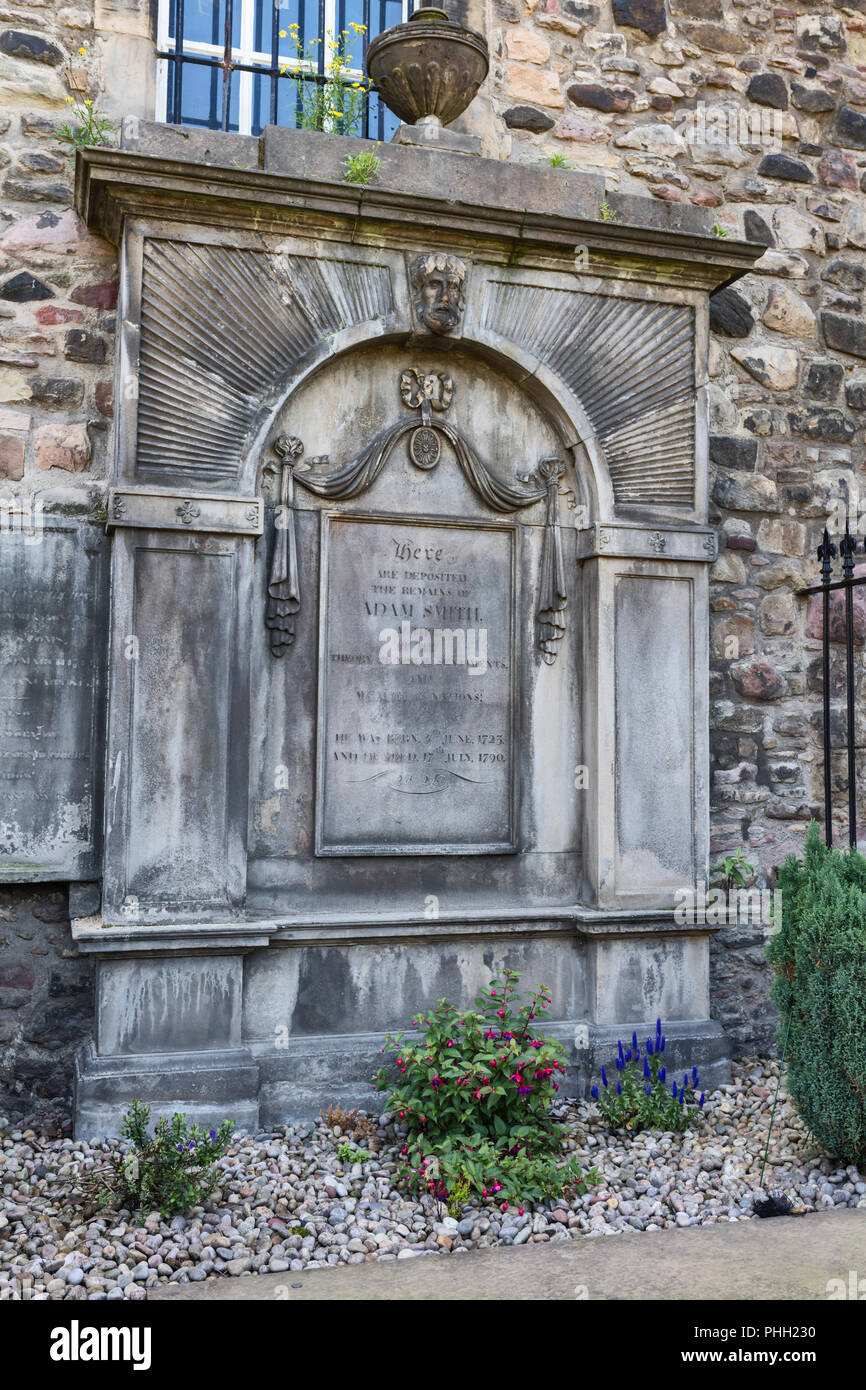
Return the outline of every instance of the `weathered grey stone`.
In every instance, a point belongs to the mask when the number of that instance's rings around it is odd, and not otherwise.
[[[794,107],[810,114],[816,114],[836,109],[836,98],[824,87],[810,87],[792,80],[791,87],[791,102]]]
[[[822,280],[839,285],[849,290],[854,291],[861,289],[866,285],[866,267],[858,260],[834,259],[824,270],[821,275]]]
[[[866,114],[859,112],[848,106],[844,105],[838,111],[834,130],[837,142],[845,147],[855,149],[866,149]]]
[[[850,409],[860,410],[866,410],[866,379],[847,380],[845,387],[846,403]]]
[[[803,387],[805,394],[814,399],[830,402],[836,399],[844,376],[843,365],[831,359],[816,359],[810,365],[809,371]]]
[[[758,446],[757,440],[739,437],[710,435],[709,446],[709,456],[712,463],[728,469],[743,470],[754,470],[756,461]]]
[[[93,878],[100,831],[101,714],[107,592],[107,546],[99,528],[78,520],[45,515],[35,509],[1,537],[0,564],[5,602],[0,616],[2,687],[12,695],[0,736],[4,793],[3,833],[0,842],[0,879],[39,877]]]
[[[849,316],[824,311],[820,316],[821,326],[827,348],[835,349],[857,357],[866,357],[866,324]]]
[[[726,288],[716,292],[710,299],[710,326],[713,331],[732,337],[741,338],[747,337],[754,323],[751,307],[745,299],[733,289]]]
[[[758,168],[758,174],[765,177],[786,181],[805,183],[812,183],[815,179],[814,173],[804,161],[782,153],[770,153],[763,158]]]
[[[769,226],[761,216],[754,209],[747,209],[744,214],[744,229],[747,240],[753,241],[771,248],[775,244],[775,239]]]
[[[664,0],[613,0],[613,10],[614,22],[618,25],[636,28],[651,37],[656,37],[666,29],[667,23]]]
[[[846,442],[853,438],[855,427],[853,421],[840,410],[816,406],[808,410],[802,410],[789,413],[788,420],[792,434],[798,434],[810,439],[817,439],[833,443]]]
[[[525,130],[535,133],[543,133],[553,128],[555,120],[548,114],[528,105],[519,105],[507,109],[503,114],[503,118],[508,128]]]
[[[51,298],[55,294],[49,287],[32,275],[22,271],[8,279],[0,287],[0,298],[13,302],[26,302]]]
[[[38,63],[57,66],[63,62],[63,53],[58,47],[38,35],[16,30],[4,30],[0,35],[0,51],[11,57],[29,59]]]
[[[748,99],[758,104],[781,110],[787,110],[789,103],[787,86],[783,77],[778,73],[758,73],[751,78],[747,88],[746,95]]]

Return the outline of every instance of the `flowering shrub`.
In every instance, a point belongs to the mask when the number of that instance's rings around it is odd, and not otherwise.
[[[131,1152],[111,1154],[110,1167],[95,1174],[92,1182],[101,1200],[134,1211],[159,1210],[163,1217],[185,1212],[202,1203],[216,1184],[218,1176],[215,1166],[226,1150],[235,1126],[231,1120],[224,1121],[218,1130],[187,1124],[184,1114],[175,1114],[170,1121],[164,1118],[156,1122],[153,1137],[148,1132],[150,1106],[134,1100],[122,1121],[121,1134],[132,1142]]]
[[[511,1202],[536,1201],[583,1188],[585,1179],[575,1159],[561,1160],[560,1131],[547,1114],[565,1070],[565,1053],[556,1041],[537,1032],[537,1022],[550,1003],[550,991],[543,985],[522,999],[518,991],[519,974],[508,969],[475,999],[475,1010],[460,1013],[444,998],[430,1014],[416,1016],[417,1038],[407,1042],[404,1034],[387,1037],[385,1051],[395,1053],[400,1082],[391,1089],[386,1108],[397,1124],[408,1131],[404,1145],[402,1178],[418,1191],[429,1191],[444,1201],[459,1191],[498,1199],[504,1208]],[[389,1088],[388,1073],[382,1068],[375,1081],[379,1089]]]
[[[298,128],[315,131],[327,131],[349,136],[359,134],[371,85],[363,76],[355,76],[354,65],[361,66],[361,42],[367,28],[362,24],[351,23],[335,37],[330,29],[326,34],[326,47],[328,51],[323,61],[324,81],[316,81],[314,77],[303,74],[315,74],[318,68],[320,38],[312,39],[304,48],[299,23],[293,23],[279,33],[279,37],[288,39],[294,50],[291,58],[281,59],[280,74],[296,80],[296,119]]]
[[[592,1098],[598,1102],[603,1117],[612,1128],[636,1131],[651,1129],[666,1131],[683,1130],[694,1118],[694,1107],[702,1109],[705,1101],[696,1067],[683,1074],[681,1083],[676,1076],[669,1079],[663,1059],[666,1043],[660,1019],[656,1023],[655,1039],[647,1037],[644,1052],[640,1048],[637,1032],[633,1033],[630,1047],[624,1049],[622,1041],[618,1040],[618,1052],[614,1062],[615,1076],[609,1077],[606,1066],[601,1068],[601,1090],[597,1084],[591,1087]]]

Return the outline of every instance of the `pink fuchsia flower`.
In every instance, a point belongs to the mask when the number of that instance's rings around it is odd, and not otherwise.
[[[504,1009],[500,1009],[499,1011],[498,1009],[498,1015],[500,1018],[504,1018],[505,1014],[505,1013]]]
[[[504,1202],[501,1207],[501,1210],[504,1212],[508,1210],[508,1202]]]

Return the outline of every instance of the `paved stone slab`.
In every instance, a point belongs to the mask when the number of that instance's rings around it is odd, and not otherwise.
[[[866,1210],[857,1208],[793,1218],[760,1219],[655,1233],[532,1245],[516,1250],[500,1248],[454,1257],[430,1256],[294,1274],[225,1278],[161,1288],[147,1295],[151,1299],[240,1300],[543,1300],[750,1300],[827,1300],[829,1280],[848,1282],[850,1270],[866,1272]]]

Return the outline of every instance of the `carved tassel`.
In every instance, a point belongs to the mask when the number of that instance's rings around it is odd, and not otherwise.
[[[564,465],[560,459],[546,459],[539,465],[538,474],[547,487],[547,506],[545,522],[537,615],[537,648],[545,664],[551,665],[556,661],[558,643],[566,631],[565,612],[567,601],[567,592],[558,519],[558,493],[559,481],[564,472]]]
[[[292,460],[304,451],[299,439],[287,439],[283,436],[276,443],[275,450],[283,459],[281,474],[280,503],[275,522],[276,533],[268,589],[266,625],[270,633],[271,653],[279,658],[293,644],[295,635],[294,618],[300,607],[300,590],[298,572],[294,511],[294,473]]]

